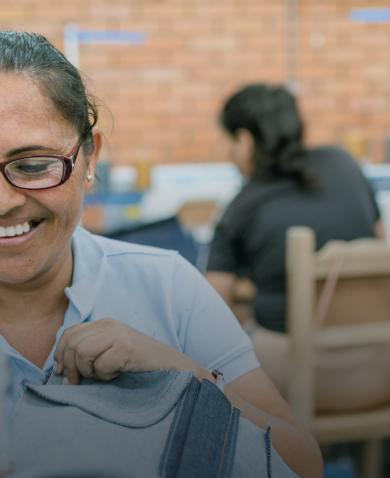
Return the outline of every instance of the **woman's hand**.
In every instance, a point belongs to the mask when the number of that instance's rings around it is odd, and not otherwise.
[[[81,376],[107,381],[114,378],[121,372],[146,372],[155,370],[176,368],[184,370],[180,365],[183,361],[183,354],[175,349],[152,338],[127,325],[112,319],[106,318],[98,321],[86,322],[66,329],[58,343],[54,357],[55,361],[53,371],[58,374],[63,374],[63,384],[77,385]],[[187,369],[191,370],[191,364]]]

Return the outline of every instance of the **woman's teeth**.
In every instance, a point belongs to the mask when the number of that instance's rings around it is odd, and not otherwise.
[[[30,223],[26,222],[23,224],[19,224],[14,227],[15,226],[11,226],[4,228],[5,227],[0,227],[0,237],[12,237],[16,235],[21,235],[24,233],[28,233],[31,229],[29,224]]]

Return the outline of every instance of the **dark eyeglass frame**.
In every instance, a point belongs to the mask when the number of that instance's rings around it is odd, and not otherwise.
[[[75,162],[83,141],[81,138],[69,156],[61,155],[46,155],[48,154],[26,156],[20,158],[14,159],[0,163],[0,171],[8,183],[15,187],[20,189],[31,190],[42,190],[49,189],[60,186],[66,182],[70,177],[74,169]],[[32,188],[22,187],[17,185],[12,182],[11,178],[7,176],[6,167],[10,164],[22,160],[37,158],[53,158],[57,160],[61,160],[64,166],[63,170],[63,174],[61,179],[59,183],[54,185],[42,188]]]

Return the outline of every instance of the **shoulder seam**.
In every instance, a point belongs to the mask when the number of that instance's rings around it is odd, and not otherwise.
[[[141,255],[157,257],[168,257],[172,258],[175,257],[178,252],[174,250],[167,250],[167,252],[158,253],[139,251],[129,251],[107,252],[106,250],[106,256],[108,257],[124,255]]]

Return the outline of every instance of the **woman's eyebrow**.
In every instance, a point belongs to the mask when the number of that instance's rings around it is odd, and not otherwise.
[[[46,146],[40,145],[29,145],[13,149],[7,152],[6,156],[9,157],[26,152],[41,151],[52,151],[50,152],[56,151],[52,148],[50,148]]]

